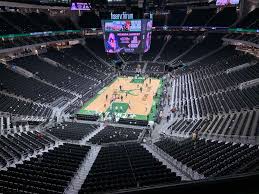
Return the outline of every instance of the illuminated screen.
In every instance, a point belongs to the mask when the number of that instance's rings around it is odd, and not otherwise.
[[[91,9],[91,4],[86,1],[88,0],[71,0],[71,5],[70,9],[73,11],[80,10],[84,10],[82,11],[86,10],[87,11]]]
[[[90,4],[88,3],[72,3],[71,5],[71,9],[72,11],[79,10],[90,10]]]
[[[127,53],[140,53],[147,52],[150,48],[151,40],[152,24],[152,20],[146,19],[142,19],[140,20],[103,20],[102,23],[104,33],[104,37],[105,51],[109,53],[118,53],[122,52]]]
[[[106,52],[111,53],[125,52],[130,53],[137,53],[141,52],[141,33],[139,32],[132,33],[124,32],[106,32],[105,35],[105,46]]]
[[[130,32],[141,32],[141,20],[120,20],[116,21],[116,20],[114,21],[109,21],[105,22],[105,32],[119,32],[123,31]]]
[[[222,6],[231,5],[235,5],[239,4],[239,0],[217,0],[216,3],[217,6]]]

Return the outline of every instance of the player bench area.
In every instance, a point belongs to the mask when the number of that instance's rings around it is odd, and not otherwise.
[[[104,88],[94,97],[87,102],[86,102],[77,115],[97,115],[103,120],[117,121],[121,118],[127,118],[139,120],[154,121],[156,113],[158,108],[160,97],[162,93],[163,89],[163,83],[161,79],[154,78],[148,77],[120,77],[116,78],[113,82]]]

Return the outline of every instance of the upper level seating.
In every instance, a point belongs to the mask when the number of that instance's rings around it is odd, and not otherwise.
[[[33,13],[28,13],[28,15],[27,15],[31,22],[38,27],[39,30],[40,28],[40,31],[55,30],[61,30],[63,29],[56,24],[58,23],[56,23],[46,14],[42,12],[38,13],[32,12]]]
[[[126,128],[119,127],[107,126],[97,134],[88,141],[92,142],[93,144],[97,144],[108,143],[117,142],[133,140],[137,140],[143,130],[140,129]]]
[[[201,42],[193,47],[190,52],[189,52],[179,59],[184,62],[189,62],[194,60],[205,55],[214,50],[218,48],[222,45],[222,41],[221,39],[223,35],[224,34],[216,33],[209,33]],[[213,41],[213,45],[212,43]]]
[[[258,29],[259,25],[259,24],[258,20],[259,8],[257,8],[255,9],[248,14],[247,16],[240,20],[242,21],[238,22],[237,27],[245,28]]]
[[[203,59],[197,63],[194,64],[188,67],[188,71],[202,70],[203,68],[206,72],[206,75],[215,74],[219,72],[221,72],[233,67],[244,64],[245,63],[250,62],[255,58],[251,55],[237,50],[236,51],[234,46],[229,45],[223,48],[217,52],[210,56]]]
[[[38,76],[42,79],[50,82],[60,87],[71,90],[71,91],[75,91],[81,94],[84,94],[89,91],[89,89],[96,83],[88,78],[82,77],[76,74],[66,70],[59,67],[56,67],[45,62],[41,60],[36,56],[28,56],[30,57],[26,57],[13,60],[12,63],[25,69],[33,73]]]
[[[216,9],[214,8],[210,8],[212,9],[192,9],[191,13],[188,15],[186,20],[184,24],[182,25],[187,26],[205,26],[211,17],[212,18],[216,13]]]
[[[23,193],[63,193],[66,188],[74,175],[77,171],[80,165],[91,147],[69,144],[65,144],[61,146],[42,155],[36,158],[32,158],[30,161],[26,161],[22,164],[17,164],[16,167],[9,167],[7,171],[1,171],[0,176],[0,192]]]
[[[165,19],[166,15],[162,15],[154,14],[153,17],[153,26],[164,26],[165,24],[166,19],[165,21]]]
[[[82,45],[79,44],[72,47],[73,48],[63,50],[65,54],[69,55],[70,56],[72,55],[74,59],[80,61],[88,66],[88,68],[92,68],[90,69],[97,71],[95,72],[91,71],[92,76],[95,77],[93,76],[104,78],[109,73],[111,73],[111,68],[105,64],[102,63],[89,53]]]
[[[181,181],[180,177],[176,176],[176,174],[168,169],[162,163],[157,160],[144,148],[138,144],[125,144],[127,145],[116,146],[102,147],[79,193],[86,193],[109,192],[116,191],[116,190],[132,188],[170,183],[176,183]]]
[[[8,112],[8,113],[21,115],[28,116],[47,117],[49,117],[51,114],[51,109],[41,105],[35,104],[31,102],[28,102],[20,100],[16,98],[1,94],[0,95],[0,111],[4,112]]]
[[[97,79],[98,80],[106,78],[106,74],[111,72],[111,70],[108,66],[103,64],[97,60],[81,45],[76,45],[68,49],[64,49],[60,51],[54,50],[50,50],[46,53],[43,55],[54,60],[55,61],[60,63],[64,65],[68,68],[83,75],[90,77],[93,79]]]
[[[158,147],[167,153],[174,158],[206,177],[225,176],[223,175],[235,174],[243,172],[254,172],[259,170],[259,166],[257,161],[259,152],[258,146],[253,146],[220,142],[205,140],[201,139],[194,143],[192,140],[187,141],[183,144],[178,144],[172,140],[168,139],[164,139],[155,143]]]
[[[70,34],[68,35],[57,35],[53,36],[35,37],[18,37],[14,39],[1,39],[0,42],[0,49],[4,49],[23,46],[36,44],[45,43],[56,41],[67,40],[71,39],[82,38],[81,35],[77,34]]]
[[[80,27],[83,28],[101,28],[101,22],[99,17],[93,12],[83,12],[83,13],[80,18],[79,23]]]
[[[172,37],[166,45],[158,60],[159,61],[166,62],[172,60],[177,57],[183,53],[194,44],[193,42],[195,39],[197,35],[195,34],[185,34],[185,36],[176,35],[175,38],[173,35]]]
[[[0,153],[0,168],[6,166],[8,162],[10,164],[15,160],[19,160],[23,156],[21,155],[26,156],[29,154],[33,154],[35,150],[39,149],[43,149],[47,146],[50,146],[50,144],[55,144],[55,141],[52,140],[41,133],[36,131],[32,132],[28,132],[17,134],[10,134],[6,136],[2,135],[0,137],[0,146],[1,144]]]
[[[2,88],[10,93],[13,93],[19,96],[22,96],[26,98],[31,99],[34,101],[44,103],[50,103],[63,96],[72,99],[73,95],[70,94],[38,81],[32,78],[27,78],[12,71],[2,66],[0,73],[0,84]]]
[[[186,14],[186,10],[185,8],[177,9],[172,9],[174,8],[170,9],[170,13],[171,14],[167,15],[168,20],[167,18],[167,26],[180,26],[184,19]]]
[[[225,8],[219,12],[208,22],[207,26],[222,27],[227,27],[231,25],[236,21],[238,16],[237,13],[236,7],[227,7]]]
[[[91,133],[92,132],[97,129],[98,126],[89,124],[76,123],[72,123],[67,122],[60,124],[57,126],[47,129],[48,130],[46,131],[62,140],[68,140],[66,139],[73,140],[80,140]]]
[[[153,32],[152,35],[150,50],[146,53],[143,54],[143,56],[142,60],[145,61],[150,61],[154,60],[157,55],[165,42],[164,37],[164,36],[159,35]]]
[[[258,90],[257,86],[240,90],[239,85],[244,82],[258,78],[258,66],[257,64],[243,68],[228,72],[227,69],[244,64],[253,62],[256,60],[252,55],[243,53],[235,50],[232,46],[227,46],[216,53],[188,67],[181,76],[175,76],[173,90],[173,106],[177,107],[187,117],[206,116],[210,114],[225,113],[229,113],[233,111],[238,111],[252,109],[258,106],[256,90]]]
[[[14,34],[19,33],[38,32],[43,31],[68,29],[73,30],[71,29],[76,29],[70,19],[66,18],[57,21],[61,21],[58,23],[56,22],[50,17],[46,14],[42,12],[40,13],[33,12],[25,14],[26,13],[14,12],[1,12],[0,15],[3,23],[1,25],[4,27],[2,31],[2,34]],[[7,29],[7,27],[9,28],[11,29]]]
[[[68,30],[72,30],[77,29],[77,28],[70,18],[65,16],[64,16],[57,18],[57,19],[56,21],[59,26],[63,28],[61,29]]]
[[[93,51],[96,55],[100,57],[107,62],[113,64],[113,60],[118,60],[116,56],[113,54],[107,53],[105,52],[103,36],[100,36],[96,37],[87,37],[85,41],[85,45]]]

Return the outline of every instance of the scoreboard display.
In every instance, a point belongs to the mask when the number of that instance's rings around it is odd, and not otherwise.
[[[87,3],[87,0],[71,0],[71,4],[70,9],[72,11],[78,11],[82,10],[83,11],[87,11],[91,10],[91,5],[88,1]]]
[[[216,0],[216,5],[219,6],[223,6],[234,5],[238,5],[239,4],[239,0]]]
[[[137,19],[133,20],[102,20],[102,25],[104,37],[105,51],[109,53],[118,53],[122,52],[127,53],[142,53],[147,52],[150,48],[151,40],[152,24],[152,20],[150,19]]]

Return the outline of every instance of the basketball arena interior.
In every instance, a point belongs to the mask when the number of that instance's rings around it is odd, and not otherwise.
[[[203,194],[213,193],[228,194],[259,194],[259,188],[259,0],[12,0],[4,1],[0,0],[0,193],[29,194],[146,193]]]

